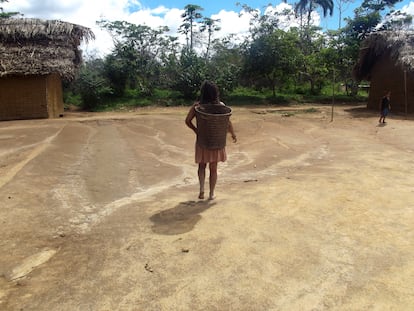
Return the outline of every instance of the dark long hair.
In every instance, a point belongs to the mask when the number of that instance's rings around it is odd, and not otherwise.
[[[216,84],[210,81],[207,80],[202,83],[200,93],[200,103],[201,105],[208,104],[218,104],[220,103],[219,94],[219,90]]]

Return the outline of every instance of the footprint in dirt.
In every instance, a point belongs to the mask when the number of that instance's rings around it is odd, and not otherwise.
[[[191,231],[197,223],[201,218],[200,214],[217,203],[206,201],[188,201],[179,203],[176,207],[166,210],[157,213],[150,217],[150,219],[154,224],[152,227],[153,232],[158,234],[169,235],[173,235],[182,234]]]

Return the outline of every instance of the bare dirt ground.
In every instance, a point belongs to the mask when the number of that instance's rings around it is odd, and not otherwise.
[[[197,200],[198,188],[196,166],[193,162],[194,135],[183,123],[188,108],[148,108],[126,113],[67,113],[63,119],[0,122],[0,310],[346,310],[414,310],[414,120],[392,115],[384,127],[377,124],[378,115],[359,106],[335,106],[334,122],[330,122],[330,106],[310,105],[287,108],[261,107],[234,108],[232,119],[240,141],[227,144],[228,162],[219,164],[219,179],[214,202]]]

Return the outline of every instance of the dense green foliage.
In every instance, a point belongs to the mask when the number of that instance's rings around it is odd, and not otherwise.
[[[353,18],[347,18],[345,27],[335,30],[325,30],[312,26],[312,11],[319,10],[323,16],[333,13],[334,5],[333,0],[301,0],[290,10],[282,12],[266,11],[263,15],[243,4],[244,14],[250,14],[251,22],[250,35],[240,41],[234,36],[219,39],[215,36],[220,27],[220,21],[202,17],[203,8],[192,3],[185,6],[178,35],[185,35],[186,44],[180,44],[178,38],[168,34],[168,27],[153,29],[144,25],[137,25],[122,21],[98,21],[100,26],[110,32],[114,40],[114,49],[103,59],[87,59],[77,79],[66,90],[72,95],[65,98],[74,102],[78,99],[84,108],[97,110],[118,107],[123,102],[126,107],[156,103],[165,105],[184,104],[195,100],[202,80],[211,79],[219,85],[222,96],[227,100],[242,103],[286,103],[292,100],[300,101],[306,96],[319,99],[336,94],[356,95],[356,89],[342,90],[341,85],[354,86],[358,83],[352,80],[352,69],[357,59],[360,43],[369,33],[378,28],[387,29],[407,27],[412,21],[411,16],[390,10],[398,0],[364,0],[356,10]],[[296,17],[301,21],[299,27],[286,27],[286,21]],[[350,0],[338,0],[340,4]]]

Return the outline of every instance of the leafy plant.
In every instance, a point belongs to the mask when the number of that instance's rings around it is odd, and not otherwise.
[[[81,98],[82,103],[81,104],[82,108],[88,110],[93,110],[98,109],[99,105],[103,105],[105,100],[113,93],[112,89],[109,85],[103,74],[103,65],[102,60],[96,59],[98,60],[92,60],[86,63],[81,69],[79,75],[76,80],[74,88],[79,94]]]

